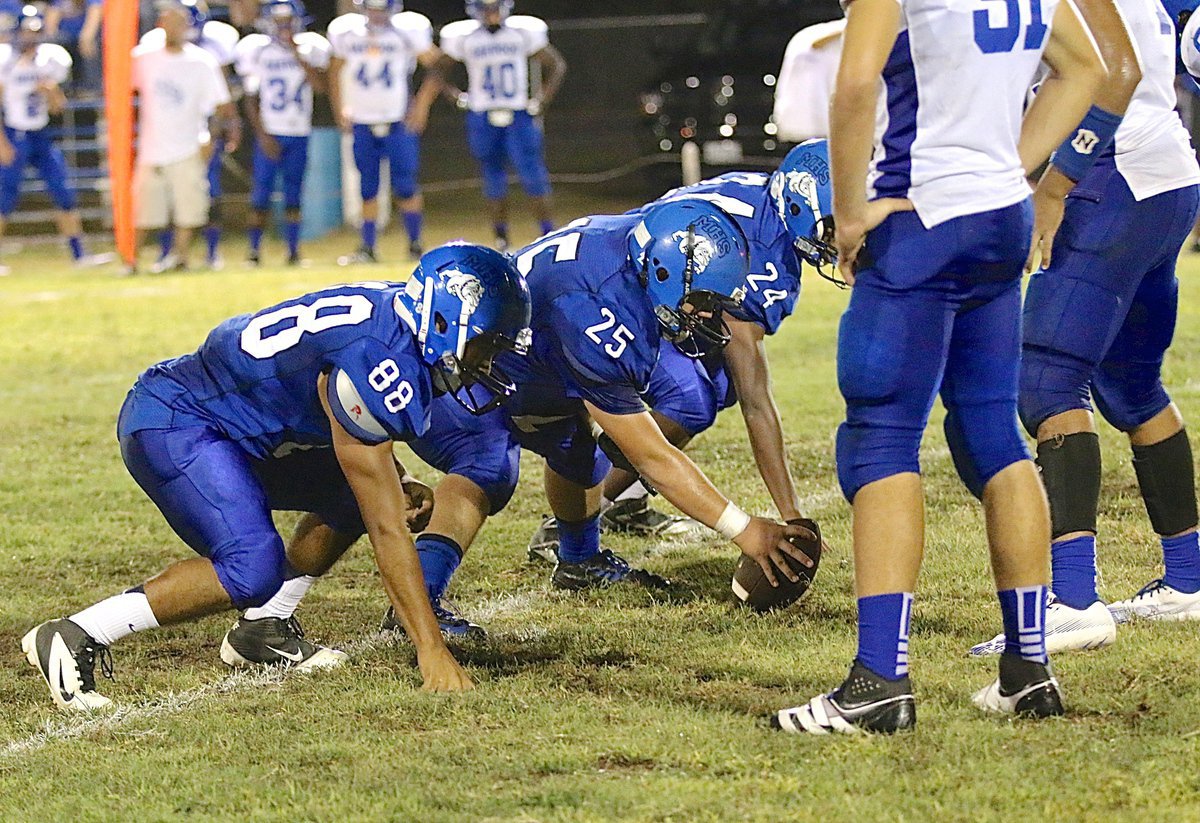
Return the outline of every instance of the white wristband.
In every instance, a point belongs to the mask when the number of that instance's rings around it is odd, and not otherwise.
[[[730,500],[713,528],[724,537],[729,540],[735,540],[750,525],[751,517]]]

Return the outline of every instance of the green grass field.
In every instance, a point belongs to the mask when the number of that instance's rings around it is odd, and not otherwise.
[[[929,522],[927,554],[914,620],[912,665],[920,721],[916,733],[896,738],[798,739],[769,732],[762,717],[839,683],[855,650],[848,508],[837,493],[831,447],[842,409],[834,381],[835,323],[848,296],[812,276],[796,315],[770,345],[778,401],[784,411],[790,460],[810,515],[821,521],[832,548],[809,599],[783,614],[756,617],[730,605],[734,547],[706,537],[662,546],[618,538],[613,548],[678,582],[681,593],[667,601],[634,591],[571,597],[550,591],[547,568],[527,565],[524,547],[544,508],[538,463],[530,458],[513,504],[489,524],[463,564],[451,593],[464,611],[491,630],[490,642],[458,648],[479,688],[463,697],[421,694],[409,647],[375,633],[385,600],[365,544],[357,546],[312,593],[299,612],[310,635],[348,649],[354,661],[339,671],[310,676],[230,675],[216,655],[229,615],[133,637],[114,647],[117,680],[99,686],[122,707],[115,715],[89,720],[59,715],[18,647],[26,629],[139,582],[187,552],[121,465],[114,432],[117,409],[139,371],[159,359],[192,350],[222,318],[346,278],[403,276],[405,265],[347,273],[325,263],[354,245],[348,234],[307,248],[316,265],[304,270],[239,268],[242,249],[231,243],[225,272],[133,278],[70,270],[56,252],[32,251],[7,260],[15,269],[0,288],[0,741],[0,821],[64,819],[407,820],[1195,820],[1200,819],[1200,641],[1196,624],[1125,626],[1114,648],[1056,660],[1070,712],[1063,720],[1030,724],[983,716],[969,703],[970,692],[994,677],[993,664],[966,658],[968,646],[999,631],[999,614],[987,569],[981,510],[956,481],[937,419],[924,447]],[[1102,434],[1105,458],[1101,554],[1103,596],[1117,600],[1158,575],[1160,552],[1138,499],[1126,445],[1111,429]],[[741,416],[731,411],[696,444],[692,454],[718,485],[749,509],[767,514],[770,501],[749,458]],[[1187,417],[1200,420],[1200,266],[1192,257],[1182,267],[1183,307],[1167,377]],[[432,200],[429,239],[486,238],[450,200]],[[561,218],[628,205],[563,197]],[[385,257],[398,260],[400,241],[393,233],[382,242]]]

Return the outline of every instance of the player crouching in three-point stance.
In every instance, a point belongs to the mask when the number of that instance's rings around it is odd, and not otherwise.
[[[1100,157],[1093,167],[1071,152],[1058,152],[1035,193],[1038,221],[1035,238],[1044,237],[1041,270],[1032,277],[1026,297],[1020,402],[1021,420],[1038,441],[1038,461],[1049,498],[1053,526],[1052,569],[1054,595],[1046,617],[1047,646],[1051,651],[1100,648],[1116,640],[1116,623],[1136,617],[1164,620],[1200,620],[1200,547],[1197,542],[1197,509],[1192,451],[1179,413],[1160,381],[1163,358],[1173,336],[1177,311],[1176,259],[1196,216],[1200,168],[1175,106],[1176,41],[1173,27],[1156,0],[1116,0],[1137,49],[1131,49],[1136,89],[1119,128],[1103,130],[1085,120],[1075,140],[1082,145],[1095,142],[1088,158]],[[1106,607],[1097,593],[1096,536],[1102,458],[1090,403],[1092,399],[1104,418],[1129,436],[1138,483],[1152,526],[1160,537],[1166,573],[1132,597]],[[997,653],[1006,641],[1004,635],[970,649],[973,654]],[[1090,27],[1097,32],[1089,6],[1082,7]],[[1060,193],[1070,189],[1064,212]]]
[[[514,376],[519,390],[505,406],[516,441],[546,459],[545,490],[558,527],[559,549],[552,582],[555,587],[574,590],[630,582],[658,589],[667,583],[661,577],[631,566],[601,545],[599,517],[602,483],[612,464],[597,443],[597,435],[607,435],[641,475],[684,513],[724,535],[755,560],[774,584],[776,566],[793,582],[797,577],[784,560],[784,553],[811,567],[813,561],[787,541],[788,536],[813,536],[806,528],[749,516],[722,495],[688,457],[667,440],[643,402],[664,341],[678,343],[697,355],[722,347],[730,339],[723,312],[740,304],[746,286],[748,249],[745,237],[728,215],[706,201],[661,202],[643,213],[583,218],[527,247],[516,256],[518,269],[528,277],[534,309],[533,345],[528,359],[503,355],[497,362]]]
[[[125,465],[181,538],[202,556],[176,563],[149,581],[64,619],[48,621],[28,632],[21,644],[28,659],[45,677],[56,704],[71,711],[101,708],[111,701],[95,692],[94,664],[107,658],[107,646],[130,633],[227,609],[259,606],[275,595],[286,578],[319,574],[364,531],[369,535],[389,598],[416,648],[425,689],[453,691],[471,688],[471,681],[446,648],[428,600],[406,521],[408,506],[391,443],[427,432],[433,398],[439,393],[469,391],[477,384],[507,394],[513,389],[492,378],[492,361],[500,350],[524,352],[531,307],[527,287],[506,259],[485,248],[458,244],[428,254],[408,283],[364,283],[331,287],[219,325],[197,352],[156,365],[141,375],[122,408],[117,428]],[[264,618],[262,624],[278,654],[307,668],[337,664],[343,654],[304,641],[295,621]],[[310,512],[286,550],[270,516],[273,508]],[[417,312],[404,306],[403,293],[413,297]]]
[[[1000,678],[974,696],[981,708],[1044,717],[1064,711],[1046,653],[1043,622],[1048,585],[1049,512],[1038,475],[1017,425],[1016,406],[1020,343],[1020,284],[1033,226],[1027,176],[1082,119],[1104,74],[1104,65],[1071,3],[1054,0],[1014,0],[1003,26],[982,4],[950,0],[852,0],[831,114],[831,153],[839,268],[854,288],[838,334],[838,380],[848,411],[837,440],[838,476],[852,507],[859,650],[848,677],[837,690],[776,714],[774,724],[792,733],[896,732],[916,725],[915,704],[908,675],[909,624],[924,539],[923,494],[917,453],[932,405],[939,392],[947,409],[945,429],[959,475],[984,504],[992,562],[1008,643],[1000,662]],[[867,187],[877,88],[883,93],[886,124],[874,159],[870,200]],[[1053,70],[1022,122],[1024,97],[1042,58]]]

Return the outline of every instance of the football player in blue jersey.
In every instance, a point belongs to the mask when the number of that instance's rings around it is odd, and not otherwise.
[[[795,147],[774,174],[732,173],[670,192],[634,213],[644,213],[663,202],[708,201],[722,208],[738,225],[748,239],[750,272],[742,304],[726,312],[731,339],[724,349],[699,359],[687,356],[676,345],[662,345],[646,399],[652,414],[669,441],[681,449],[715,422],[718,411],[740,404],[756,464],[783,520],[792,521],[803,516],[786,460],[782,423],[772,395],[770,372],[762,342],[793,312],[799,297],[802,259],[821,271],[836,261],[832,245],[831,196],[827,144],[821,139]],[[648,506],[648,492],[632,472],[616,466],[605,481],[602,521],[603,529],[662,537],[684,533],[694,525],[684,518],[659,512]],[[552,519],[544,523],[530,542],[530,558],[553,560],[558,536]]]
[[[519,389],[505,406],[516,441],[546,459],[545,483],[548,502],[557,522],[559,547],[552,585],[565,589],[600,587],[624,581],[655,587],[666,585],[662,577],[629,566],[623,559],[600,547],[599,513],[604,479],[612,465],[596,439],[602,433],[644,477],[681,511],[732,540],[759,564],[773,583],[776,567],[795,580],[782,555],[789,554],[809,566],[812,562],[785,538],[810,534],[806,528],[750,517],[720,493],[688,458],[667,440],[645,404],[664,341],[678,345],[686,356],[698,357],[724,346],[731,337],[725,314],[739,310],[745,293],[749,250],[741,229],[727,214],[707,200],[661,202],[641,213],[583,218],[523,249],[516,257],[518,269],[529,278],[534,310],[534,339],[529,358],[501,357],[499,362],[513,373]]]
[[[121,410],[117,431],[126,467],[179,535],[201,556],[175,563],[150,580],[66,618],[48,621],[30,630],[21,643],[28,660],[45,678],[55,703],[66,710],[91,710],[111,704],[95,690],[94,667],[98,656],[107,670],[108,645],[130,633],[229,609],[259,607],[279,591],[283,580],[321,573],[359,534],[369,534],[388,595],[416,649],[425,689],[457,692],[473,685],[446,648],[422,582],[420,567],[405,523],[408,508],[392,441],[412,439],[429,431],[434,397],[446,393],[480,412],[516,390],[492,361],[504,350],[519,361],[528,348],[530,303],[527,287],[508,259],[486,248],[457,243],[428,253],[407,283],[362,283],[332,287],[221,323],[197,352],[155,365],[140,376]],[[313,667],[336,664],[341,654],[306,642],[294,620],[269,620],[274,650],[291,663]],[[270,518],[274,508],[309,512],[287,549]]]

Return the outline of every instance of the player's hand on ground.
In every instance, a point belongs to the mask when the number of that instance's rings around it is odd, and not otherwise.
[[[406,499],[408,528],[411,532],[416,533],[422,532],[428,527],[434,508],[434,493],[432,488],[418,480],[411,478],[407,478],[402,481],[402,485]]]
[[[836,217],[835,241],[838,251],[838,270],[848,285],[854,285],[857,258],[868,233],[882,223],[887,217],[896,212],[914,210],[911,201],[901,198],[881,198],[867,203],[861,214],[846,218]]]
[[[423,678],[422,690],[433,692],[461,692],[473,689],[475,684],[454,658],[444,644],[440,644],[418,653],[418,666]]]
[[[799,537],[814,541],[817,537],[805,526],[784,524],[763,518],[752,517],[749,525],[734,541],[743,552],[757,563],[772,586],[778,586],[777,570],[794,583],[800,579],[788,565],[784,555],[788,555],[810,569],[814,564],[813,559],[789,542],[788,537]]]
[[[281,148],[277,139],[273,136],[264,132],[258,136],[259,144],[265,156],[272,161],[278,161],[281,156]]]

